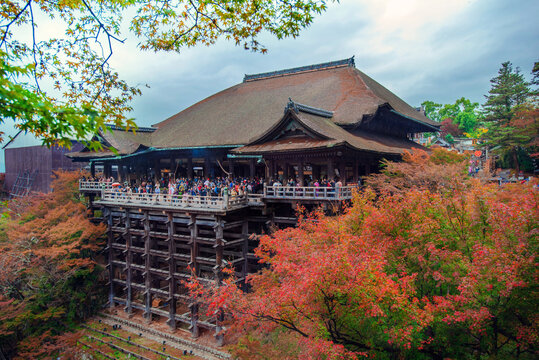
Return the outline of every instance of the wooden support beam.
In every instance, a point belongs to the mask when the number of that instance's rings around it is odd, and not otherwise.
[[[132,253],[131,249],[132,245],[132,237],[130,232],[131,228],[131,225],[129,209],[125,209],[125,233],[124,240],[125,238],[126,266],[126,283],[127,291],[125,311],[130,315],[132,315],[132,308],[131,304],[132,300],[132,289],[131,285],[132,281],[132,270],[131,266],[132,262]]]
[[[298,180],[300,184],[300,186],[305,186],[304,177],[304,164],[303,159],[300,159],[298,166]]]
[[[198,315],[199,306],[197,303],[194,302],[190,304],[191,320],[190,331],[191,329],[191,336],[195,339],[199,337]]]
[[[228,158],[229,170],[229,178],[234,178],[234,161],[231,157],[229,160]]]
[[[190,230],[191,234],[191,253],[189,265],[194,276],[199,276],[199,266],[197,261],[198,253],[198,246],[197,239],[198,231],[197,220],[196,215],[192,214],[188,226]],[[191,324],[190,328],[192,337],[197,339],[199,335],[198,320],[198,304],[194,301],[190,304],[191,314]]]
[[[254,159],[250,159],[249,163],[250,173],[250,177],[253,178],[255,177],[255,172],[256,160]]]
[[[112,264],[113,262],[113,250],[112,246],[113,242],[113,235],[112,226],[113,224],[112,213],[109,209],[105,208],[104,211],[106,212],[107,224],[108,248],[108,253],[109,281],[110,285],[109,294],[109,305],[112,309],[114,306],[114,269]]]
[[[160,158],[154,158],[154,162],[155,182],[159,182],[161,178],[161,167]]]
[[[193,166],[192,157],[188,157],[187,160],[187,175],[188,179],[193,179]]]
[[[248,244],[249,240],[248,229],[248,222],[249,221],[245,220],[242,226],[242,234],[243,238],[242,249],[243,264],[242,267],[242,277],[245,279],[249,271],[248,264],[247,253],[248,255]]]
[[[343,185],[346,185],[346,164],[344,160],[345,159],[341,159],[339,163],[339,177]]]
[[[169,283],[169,318],[167,322],[169,326],[172,330],[176,330],[176,322],[175,318],[176,312],[176,301],[174,296],[176,292],[176,280],[174,275],[176,270],[176,267],[174,255],[176,252],[174,237],[174,229],[173,214],[169,212],[167,215],[168,219],[167,227],[168,231],[168,255],[169,275],[168,279]]]
[[[150,227],[149,212],[144,210],[144,216],[143,220],[144,228],[144,240],[145,250],[143,255],[145,258],[145,270],[144,274],[145,278],[145,316],[148,322],[151,322],[152,318],[151,310],[152,302],[152,295],[150,291],[151,285],[151,274],[150,270],[151,266],[151,246]]]
[[[215,235],[215,246],[214,244],[216,254],[215,265],[215,269],[214,271],[216,284],[219,286],[221,284],[222,278],[223,251],[223,244],[224,224],[223,220],[218,216],[215,223],[214,227]]]
[[[215,235],[215,245],[216,257],[214,270],[216,285],[220,287],[222,280],[223,254],[223,243],[224,223],[222,219],[218,216],[215,223],[214,227]],[[216,315],[216,321],[215,336],[218,346],[222,346],[224,343],[224,335],[222,329],[222,323],[224,319],[223,312],[221,308]]]
[[[334,167],[333,159],[329,158],[327,164],[327,180],[330,181],[334,178],[335,174]]]
[[[190,243],[191,247],[191,253],[189,266],[191,267],[191,271],[193,272],[195,276],[199,276],[199,271],[197,262],[198,252],[198,241],[197,243],[198,229],[196,215],[192,214],[191,216],[191,220],[188,225],[191,235]]]
[[[209,155],[208,153],[204,159],[204,176],[206,179],[211,177],[211,161],[209,157]]]

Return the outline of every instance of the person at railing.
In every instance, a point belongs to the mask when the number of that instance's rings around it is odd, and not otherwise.
[[[154,189],[155,198],[155,202],[159,202],[160,198],[161,189],[160,188],[160,184],[158,183],[156,183],[154,188],[155,190]]]
[[[301,183],[301,182],[298,181],[296,184],[295,196],[300,197],[302,197],[304,195],[303,192],[303,187]]]
[[[341,178],[338,178],[336,183],[335,184],[335,195],[338,199],[339,198],[341,197],[342,189],[343,184],[342,183],[340,179]]]
[[[314,193],[316,198],[318,195],[318,189],[320,186],[320,184],[317,179],[315,179],[314,184],[313,184],[315,188]]]

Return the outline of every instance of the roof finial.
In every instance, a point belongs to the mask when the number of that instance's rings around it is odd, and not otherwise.
[[[292,109],[293,111],[297,113],[299,112],[297,107],[293,100],[289,97],[289,100],[286,106],[285,105],[284,113],[286,114],[288,110]]]

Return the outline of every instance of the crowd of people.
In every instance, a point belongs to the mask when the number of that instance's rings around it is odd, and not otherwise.
[[[114,190],[119,192],[132,193],[164,194],[175,195],[182,195],[186,194],[194,196],[223,196],[226,192],[229,196],[244,195],[254,193],[261,193],[263,190],[264,179],[258,178],[239,178],[231,179],[223,177],[218,177],[213,179],[207,178],[198,178],[189,179],[185,178],[169,179],[162,178],[156,182],[149,179],[142,179],[137,181],[120,183],[113,178],[82,178],[83,181],[93,181],[105,183],[112,183]]]
[[[237,178],[231,179],[227,177],[205,178],[196,177],[192,179],[185,178],[169,179],[161,178],[158,182],[147,178],[136,181],[126,182],[121,183],[117,181],[112,177],[83,177],[81,181],[88,181],[112,184],[115,191],[129,193],[167,194],[172,195],[213,196],[241,196],[249,194],[259,194],[263,192],[265,178]],[[323,188],[324,187],[338,189],[343,186],[342,182],[337,178],[333,180],[322,179],[322,180],[313,179],[306,177],[304,186],[298,179],[292,178],[285,182],[278,179],[268,181],[271,186],[282,186],[288,188],[306,186]]]

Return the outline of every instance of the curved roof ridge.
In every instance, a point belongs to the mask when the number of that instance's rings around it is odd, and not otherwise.
[[[297,114],[299,111],[316,115],[323,117],[330,118],[334,117],[333,116],[333,111],[330,111],[320,108],[313,107],[308,105],[302,104],[295,102],[290,98],[289,99],[284,111],[286,115],[286,113],[289,109],[293,109]]]
[[[247,82],[278,77],[300,73],[327,69],[341,67],[355,67],[355,55],[350,58],[335,61],[316,64],[292,68],[274,71],[249,75],[247,74],[244,75],[243,83]]]
[[[370,91],[370,92],[383,102],[379,105],[383,105],[385,103],[389,104],[395,112],[407,118],[415,120],[417,122],[421,122],[430,126],[438,126],[439,124],[428,118],[422,113],[415,108],[411,106],[383,85],[359,69],[355,68],[354,70],[359,76],[365,85]]]

